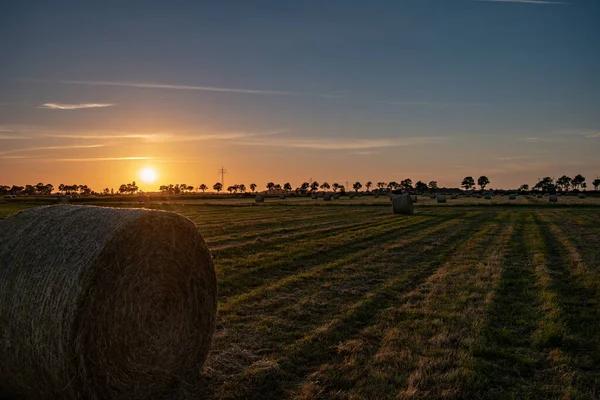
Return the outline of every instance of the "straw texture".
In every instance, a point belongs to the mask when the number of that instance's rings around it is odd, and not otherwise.
[[[99,207],[58,205],[26,210],[0,221],[0,397],[16,398],[105,399],[148,399],[173,397],[184,382],[191,383],[198,378],[212,339],[216,312],[216,280],[213,262],[202,237],[192,222],[178,214],[141,209],[116,209]]]

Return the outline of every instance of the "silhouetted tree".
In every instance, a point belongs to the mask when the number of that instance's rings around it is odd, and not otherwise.
[[[353,189],[354,189],[357,194],[358,192],[362,187],[362,184],[358,181],[353,184]]]
[[[556,187],[561,190],[568,191],[571,185],[572,180],[569,176],[564,175],[557,179],[556,183]]]
[[[238,188],[239,188],[240,192],[245,193],[247,190],[245,185],[244,184],[240,184]]]
[[[401,188],[408,190],[411,190],[413,187],[413,183],[411,179],[409,178],[402,180],[400,183]]]
[[[337,191],[338,189],[339,191],[340,185],[337,183],[333,183],[332,186],[332,188],[335,194]]]
[[[255,192],[257,185],[255,183],[251,183],[250,186],[251,191],[254,192]]]
[[[419,181],[415,184],[415,188],[418,193],[423,193],[427,191],[428,187],[424,182],[420,181]]]
[[[373,187],[373,183],[370,181],[368,181],[365,185],[367,192],[370,192],[371,187]]]
[[[490,181],[488,177],[486,176],[480,176],[477,181],[477,183],[482,191],[485,190],[486,186],[490,184]],[[464,184],[464,181],[463,182]]]
[[[375,185],[380,189],[378,190],[382,190],[386,187],[386,183],[384,182],[379,182]]]
[[[466,188],[464,189],[469,190],[475,187],[475,182],[473,178],[474,177],[469,176],[467,177],[465,177],[462,182],[461,187]]]
[[[268,191],[272,191],[275,185],[273,182],[268,182],[266,186],[268,190]]]
[[[200,189],[204,195],[205,191],[206,190],[209,188],[204,184],[201,184],[199,187],[199,191]]]
[[[314,181],[310,186],[312,192],[313,192],[317,191],[319,187],[319,183],[316,181]]]
[[[288,192],[292,190],[292,187],[290,183],[288,182],[284,184],[283,189]]]
[[[301,186],[300,185],[300,189],[304,192],[305,192],[309,189],[310,185],[308,182],[303,182]]]
[[[438,185],[437,181],[430,181],[428,185],[428,186],[431,191],[435,191],[438,190]]]
[[[600,186],[600,178],[596,178],[592,183],[592,186],[593,184],[595,190],[598,191]]]
[[[529,191],[529,186],[528,184],[524,184],[519,187],[519,191]]]
[[[218,182],[213,185],[213,189],[217,192],[218,195],[223,188],[223,186],[221,182]]]
[[[329,183],[325,182],[319,186],[323,190],[329,190],[330,188],[330,187]]]
[[[572,186],[576,189],[579,189],[581,185],[585,182],[586,178],[584,177],[580,174],[578,174],[573,178],[571,182]]]

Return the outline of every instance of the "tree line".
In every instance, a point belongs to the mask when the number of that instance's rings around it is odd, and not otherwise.
[[[419,193],[434,192],[439,189],[437,181],[431,181],[427,183],[420,181],[414,182],[408,178],[400,181],[378,182],[367,181],[364,185],[358,181],[352,184],[352,190],[357,193],[364,187],[367,192],[380,192],[401,190],[412,191]],[[303,183],[294,189],[292,185],[288,182],[282,185],[278,183],[268,182],[265,187],[267,192],[282,193],[313,193],[319,190],[345,193],[348,189],[342,184],[335,182],[331,184],[327,182],[312,181]],[[549,193],[563,191],[587,189],[586,178],[580,174],[572,178],[564,175],[556,179],[549,177],[539,178],[532,190],[543,191]],[[36,185],[14,186],[0,185],[0,195],[51,195],[55,189],[53,185],[40,182]],[[105,188],[99,193],[95,192],[86,185],[72,184],[74,185],[59,184],[57,193],[65,195],[112,195],[116,193],[113,189]],[[205,184],[201,184],[197,187],[183,183],[177,184],[160,185],[159,190],[162,194],[173,195],[192,193],[198,191],[204,192],[210,188]],[[483,192],[490,184],[490,179],[486,176],[481,176],[476,180],[471,176],[466,176],[461,183],[461,188],[468,190],[475,190],[478,185]],[[231,194],[256,192],[258,185],[252,182],[247,188],[245,184],[236,184],[228,186],[225,190]],[[139,188],[134,180],[133,182],[120,185],[117,190],[117,194],[134,194],[139,192]],[[220,181],[211,186],[215,192],[219,193],[225,189]],[[600,177],[591,182],[595,191],[600,189]],[[527,192],[530,188],[528,184],[523,184],[518,189]]]

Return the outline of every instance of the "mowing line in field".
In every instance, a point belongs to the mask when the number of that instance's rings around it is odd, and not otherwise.
[[[497,220],[487,224],[471,237],[464,236],[459,244],[429,262],[425,261],[423,268],[432,272],[425,281],[407,293],[403,293],[395,303],[400,306],[393,306],[381,313],[374,324],[339,345],[335,361],[321,366],[300,389],[303,399],[315,396],[327,398],[342,387],[349,391],[343,394],[367,398],[379,398],[404,397],[411,392],[418,393],[424,385],[430,385],[429,375],[438,369],[451,371],[460,360],[460,354],[456,349],[460,344],[460,334],[471,329],[469,314],[477,314],[477,309],[470,307],[469,302],[475,300],[472,296],[478,293],[482,298],[486,290],[460,289],[474,279],[478,284],[487,279],[493,266],[476,265],[464,254],[477,253],[473,260],[482,259],[488,254],[484,249],[491,247],[490,252],[500,252],[498,247],[489,245],[502,243],[502,238],[492,236],[501,229],[499,224],[506,216],[500,215]],[[447,327],[455,320],[464,325],[463,329]],[[445,377],[441,374],[433,378],[440,381]],[[400,387],[408,388],[397,393]]]
[[[366,248],[392,234],[402,234],[399,230],[408,229],[417,225],[425,227],[454,218],[456,214],[449,214],[437,219],[430,217],[423,217],[397,218],[392,216],[389,221],[375,225],[339,231],[295,242],[290,251],[290,244],[284,242],[278,246],[267,247],[264,252],[254,253],[249,254],[245,259],[238,257],[230,261],[217,258],[217,273],[220,278],[219,295],[226,296],[231,295],[236,288],[251,288],[262,285],[265,281],[281,279],[282,277],[310,267],[321,262],[321,258],[342,257],[352,252],[356,248]],[[243,265],[233,264],[234,261]],[[266,246],[256,245],[260,248]]]
[[[408,267],[399,259],[400,264],[396,264],[388,267],[390,272],[395,272],[382,283],[378,282],[374,288],[363,294],[361,299],[342,308],[332,320],[313,330],[296,342],[279,350],[280,356],[269,360],[263,359],[249,367],[243,374],[244,379],[250,379],[259,386],[244,393],[242,397],[247,397],[262,390],[274,390],[273,385],[269,388],[259,387],[264,383],[263,378],[273,372],[272,366],[276,366],[283,371],[277,374],[277,382],[270,382],[282,391],[285,380],[282,375],[291,374],[296,378],[333,355],[331,345],[336,345],[342,339],[359,331],[368,325],[371,320],[375,319],[380,310],[392,304],[402,292],[408,291],[419,284],[435,271],[436,267],[443,264],[443,258],[452,254],[467,238],[464,234],[470,227],[470,223],[453,230],[443,238],[442,254],[432,263],[419,263]],[[434,256],[433,252],[426,255]],[[401,265],[406,268],[397,268]]]
[[[600,398],[600,340],[598,332],[600,332],[600,311],[598,307],[599,296],[598,287],[598,266],[589,266],[585,264],[577,248],[553,220],[544,215],[540,220],[545,228],[542,235],[546,247],[549,251],[549,258],[552,262],[547,263],[552,277],[552,287],[556,294],[556,301],[564,312],[564,321],[566,332],[559,338],[562,342],[561,352],[553,354],[556,358],[555,362],[568,365],[572,371],[568,376],[569,380],[568,393],[572,398],[593,399]]]
[[[376,225],[381,221],[389,220],[389,215],[383,215],[378,217],[372,217],[366,221],[362,220],[359,223],[352,219],[341,222],[338,218],[323,222],[303,225],[299,227],[288,227],[275,230],[265,230],[249,234],[240,241],[235,241],[235,239],[230,239],[226,245],[214,245],[214,242],[208,243],[209,247],[213,253],[222,252],[226,252],[229,259],[247,253],[246,247],[257,245],[256,238],[260,238],[260,242],[264,245],[271,245],[278,242],[286,242],[304,237],[335,232],[351,230]]]

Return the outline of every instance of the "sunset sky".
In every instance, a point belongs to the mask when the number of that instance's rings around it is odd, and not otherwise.
[[[529,0],[257,1],[57,1],[1,0],[0,9],[0,184],[87,184],[96,190],[137,180],[142,169],[153,168],[159,176],[155,185],[140,185],[149,191],[167,183],[213,184],[220,179],[216,172],[222,165],[228,170],[224,183],[291,183],[295,187],[311,178],[323,182],[437,180],[441,186],[457,187],[465,175],[487,175],[495,189],[536,183],[538,177],[583,174],[590,181],[600,174],[600,0],[533,1]]]

